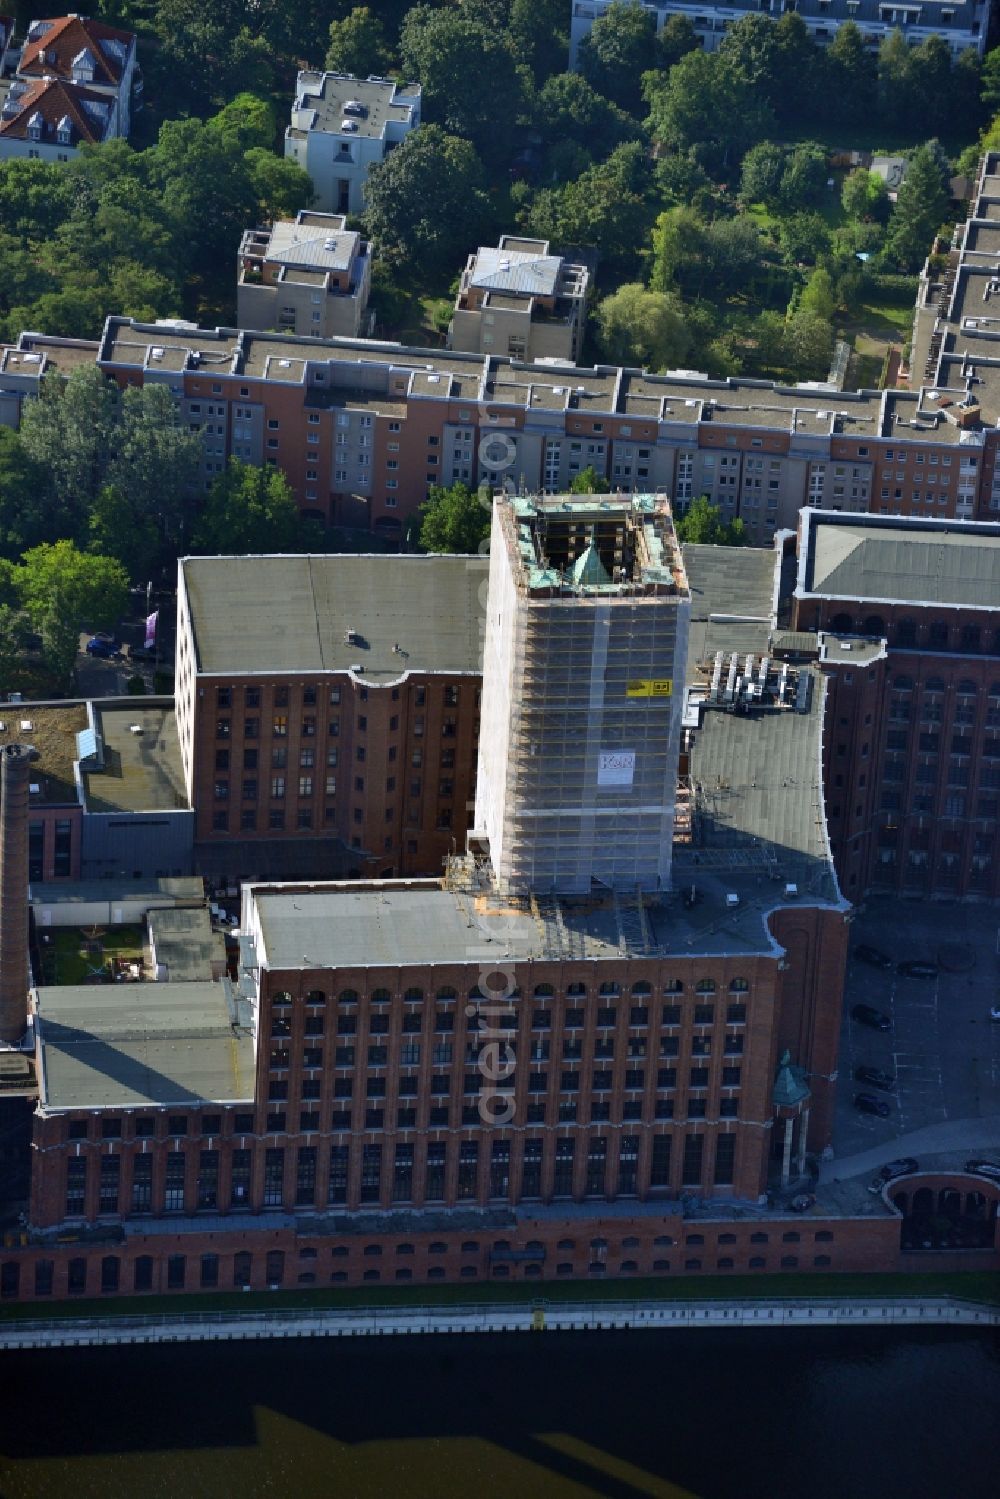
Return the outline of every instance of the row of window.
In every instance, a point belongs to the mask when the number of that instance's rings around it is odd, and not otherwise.
[[[357,989],[347,988],[336,994],[336,1003],[342,1008],[356,1005],[361,997]],[[597,993],[601,997],[616,998],[623,995],[624,987],[616,981],[609,980],[600,984]],[[632,998],[653,997],[653,985],[647,981],[638,981],[628,988]],[[714,979],[700,978],[693,987],[696,995],[715,995],[718,987]],[[542,982],[532,989],[533,998],[557,999],[554,985]],[[680,979],[669,979],[662,985],[664,994],[673,996],[685,992],[685,982]],[[389,990],[381,987],[372,990],[368,997],[370,1004],[389,1003],[393,997]],[[402,997],[407,1004],[424,1002],[425,991],[413,985],[404,991]],[[736,976],[727,985],[730,994],[745,994],[749,992],[749,980]],[[589,989],[585,982],[573,982],[566,987],[567,997],[585,997]],[[450,986],[442,986],[436,990],[436,1000],[444,1002],[457,1000],[457,990]],[[521,998],[521,989],[496,990],[493,1003]],[[294,996],[288,991],[277,991],[272,997],[272,1006],[292,1005]],[[475,1001],[489,1001],[491,997],[477,984],[468,990],[468,999]],[[306,1002],[311,1005],[326,1003],[325,990],[310,990]],[[712,1023],[715,1014],[713,1006],[705,1006],[706,1018],[695,1023]],[[745,1020],[745,1011],[736,1018]]]

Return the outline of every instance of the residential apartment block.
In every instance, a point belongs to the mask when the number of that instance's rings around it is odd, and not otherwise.
[[[366,79],[328,72],[303,71],[298,74],[290,124],[285,133],[285,153],[311,175],[315,191],[314,207],[324,212],[357,215],[363,211],[366,179],[372,166],[382,161],[420,122],[421,86],[373,77]]]
[[[320,337],[357,337],[370,327],[367,312],[371,270],[371,246],[354,231],[347,231],[345,216],[302,209],[293,221],[280,221],[268,227],[245,232],[238,256],[237,317],[240,328],[277,331]]]
[[[549,241],[504,235],[497,248],[481,247],[470,257],[462,276],[448,335],[449,347],[460,351],[487,354],[495,353],[530,362],[553,359],[575,364],[580,356],[585,325],[589,277],[588,267],[549,253]]]
[[[68,161],[82,143],[92,144],[129,135],[133,110],[141,106],[142,76],[136,62],[136,39],[133,33],[119,30],[84,16],[73,14],[55,19],[31,21],[21,51],[10,45],[10,24],[0,17],[0,157],[18,155],[50,161]]]
[[[717,51],[728,28],[745,15],[762,12],[776,20],[788,10],[795,10],[801,17],[813,41],[824,46],[834,37],[840,24],[849,20],[857,26],[868,45],[875,48],[898,28],[910,44],[919,44],[931,36],[940,36],[955,57],[970,46],[982,55],[986,47],[992,8],[991,0],[959,0],[946,4],[908,3],[904,0],[734,0],[728,4],[700,4],[695,0],[641,0],[644,10],[654,16],[658,33],[674,14],[688,18],[705,51]],[[571,66],[575,66],[579,43],[589,32],[595,20],[606,12],[613,0],[573,0],[571,24]]]
[[[186,794],[195,816],[198,868],[219,876],[357,877],[436,873],[464,842],[471,815],[479,726],[486,561],[476,557],[363,556],[351,555],[189,558],[180,561],[175,681],[180,752]]]

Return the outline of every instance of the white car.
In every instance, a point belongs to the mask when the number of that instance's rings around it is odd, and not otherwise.
[[[994,1022],[1000,1022],[1000,1005],[993,1005],[990,1010],[990,1019]]]

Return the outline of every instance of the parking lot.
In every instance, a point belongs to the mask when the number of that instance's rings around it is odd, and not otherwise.
[[[958,1120],[972,1121],[1000,1115],[1000,1024],[990,1021],[989,1010],[1000,999],[1000,959],[997,955],[998,911],[987,906],[873,899],[860,908],[853,923],[842,1033],[834,1148],[838,1160],[871,1149],[921,1128]],[[859,1002],[870,1004],[890,1017],[891,1029],[884,1033],[851,1019],[849,1010]],[[897,962],[926,959],[942,964],[936,979],[900,977],[894,968]],[[890,1104],[890,1117],[882,1119],[857,1112],[852,1099],[859,1090],[872,1093]],[[853,1078],[857,1065],[874,1066],[894,1075],[893,1088],[883,1092]],[[886,971],[860,962],[854,954],[860,944],[871,944],[893,959],[894,967]]]

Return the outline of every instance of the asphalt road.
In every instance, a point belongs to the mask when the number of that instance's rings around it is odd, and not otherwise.
[[[1000,992],[1000,959],[997,955],[998,913],[987,906],[886,900],[870,899],[853,921],[842,1034],[834,1147],[837,1158],[852,1155],[918,1129],[952,1120],[986,1119],[1000,1114],[1000,1024],[990,1022],[989,1010]],[[944,957],[966,971],[940,971],[936,980],[911,979],[858,962],[853,953],[861,942],[878,947],[895,961]],[[891,1116],[885,1120],[860,1114],[851,1102],[856,1091],[878,1091],[854,1080],[854,1068],[860,1064],[876,1066],[895,1075],[894,1089],[877,1094],[891,1103]],[[881,1033],[849,1018],[852,1005],[864,1001],[891,1016],[892,1030]]]

